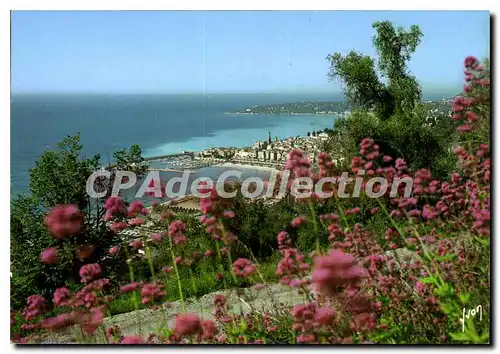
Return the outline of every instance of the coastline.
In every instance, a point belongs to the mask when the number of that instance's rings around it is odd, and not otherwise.
[[[253,115],[260,116],[258,115],[277,116],[291,116],[295,115],[300,116],[338,116],[342,114],[340,113],[300,113],[296,112],[288,113],[266,112],[225,112],[224,115]]]
[[[274,171],[279,172],[281,171],[277,168],[272,167],[255,165],[251,164],[245,164],[229,162],[224,162],[226,163],[221,163],[212,165],[211,167],[235,168],[246,169],[250,169],[264,171]]]

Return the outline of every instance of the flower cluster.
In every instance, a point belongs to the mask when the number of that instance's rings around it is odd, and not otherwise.
[[[165,295],[166,297],[166,293],[164,289],[166,287],[160,282],[156,282],[158,283],[145,284],[142,289],[141,293],[142,299],[142,303],[145,304],[152,303],[158,300],[161,300]]]
[[[66,237],[77,233],[81,230],[83,222],[83,218],[81,213],[77,206],[73,205],[62,205],[56,207],[52,209],[45,219],[45,222],[49,231],[51,232],[52,236],[58,239],[61,239]]]
[[[183,221],[179,220],[174,220],[176,221],[171,222],[169,226],[169,233],[172,238],[175,245],[185,245],[187,242],[187,238],[185,234],[186,230],[186,227]]]
[[[244,258],[238,258],[233,264],[232,270],[234,274],[238,277],[248,277],[254,273],[257,269],[255,265],[249,260]]]
[[[328,295],[334,294],[338,291],[338,287],[350,284],[354,284],[363,278],[367,276],[367,272],[363,267],[359,266],[356,260],[350,255],[333,249],[327,256],[320,256],[316,257],[313,272],[311,278],[312,283],[316,286],[318,291],[323,294]]]

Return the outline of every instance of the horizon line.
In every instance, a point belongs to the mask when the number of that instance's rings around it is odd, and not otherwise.
[[[177,92],[171,91],[139,91],[135,92],[127,91],[10,91],[10,95],[37,95],[41,96],[44,95],[238,95],[261,94],[273,94],[278,95],[282,94],[311,95],[317,94],[324,95],[344,95],[344,92],[335,90],[329,91],[324,90],[312,91],[297,91],[288,90],[284,91],[235,91],[231,92],[217,91],[208,92],[192,91],[181,91]],[[438,92],[460,90],[459,84],[456,88],[451,86],[447,87],[422,88],[424,95],[426,90],[435,93]]]

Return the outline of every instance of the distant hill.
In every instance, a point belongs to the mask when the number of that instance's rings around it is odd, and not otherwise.
[[[234,113],[243,114],[265,114],[280,115],[303,114],[338,114],[350,110],[349,105],[345,102],[341,101],[333,102],[323,102],[303,101],[299,102],[264,105],[256,105],[238,110]]]

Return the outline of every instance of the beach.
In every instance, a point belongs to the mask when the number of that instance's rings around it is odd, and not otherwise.
[[[265,166],[261,166],[250,164],[244,164],[228,162],[223,163],[215,165],[212,166],[215,167],[231,168],[240,169],[250,169],[262,171],[277,171],[277,172],[281,171],[280,169],[272,167]]]

